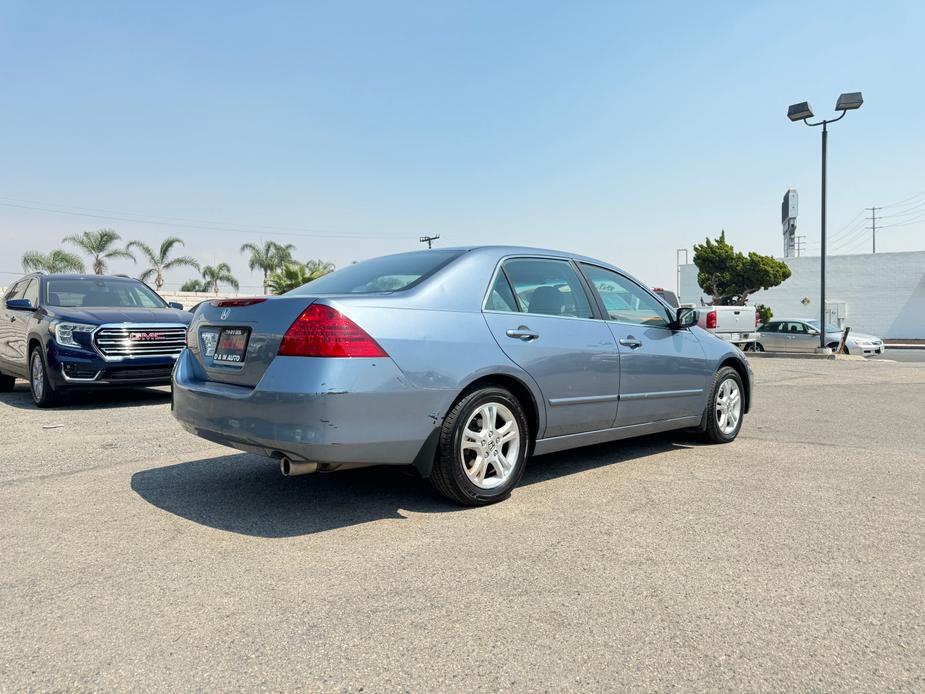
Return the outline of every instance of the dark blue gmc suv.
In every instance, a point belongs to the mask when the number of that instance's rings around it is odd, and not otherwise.
[[[170,383],[171,373],[177,357],[186,344],[186,331],[192,317],[181,305],[168,303],[141,281],[125,277],[36,273],[25,276],[9,288],[0,307],[0,391],[12,390],[16,376],[29,380],[33,399],[39,407],[52,406],[63,389],[164,385]]]

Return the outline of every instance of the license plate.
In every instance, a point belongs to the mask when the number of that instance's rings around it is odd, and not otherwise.
[[[214,362],[239,364],[245,362],[246,351],[250,330],[246,328],[227,328],[222,330],[219,335],[213,358]]]

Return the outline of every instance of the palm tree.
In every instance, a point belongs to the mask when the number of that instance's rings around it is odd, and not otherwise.
[[[193,257],[183,256],[167,260],[171,252],[176,244],[184,245],[183,241],[176,237],[169,237],[163,241],[156,255],[149,246],[139,241],[133,241],[128,243],[126,250],[137,247],[147,260],[150,265],[138,278],[145,282],[153,275],[155,279],[155,288],[160,291],[164,283],[163,272],[181,266],[188,266],[200,270],[199,264]]]
[[[206,290],[211,290],[217,294],[219,290],[219,283],[224,283],[229,285],[236,290],[239,288],[239,284],[235,277],[231,274],[231,267],[226,263],[222,262],[215,266],[206,266],[202,268],[202,276]]]
[[[113,248],[113,245],[122,238],[112,229],[99,229],[95,231],[86,231],[82,234],[65,237],[62,241],[73,244],[93,258],[93,267],[95,274],[103,274],[106,270],[106,260],[112,258],[129,258],[134,262],[136,258],[126,249]]]
[[[319,259],[314,260],[308,260],[305,264],[306,269],[310,276],[311,281],[334,271],[336,267],[333,263]]]
[[[83,273],[85,269],[83,261],[76,255],[59,249],[45,255],[35,251],[26,252],[22,257],[22,266],[25,272],[40,271],[51,274],[69,272]]]
[[[249,270],[259,269],[263,271],[263,283],[264,293],[267,293],[268,279],[269,275],[292,261],[292,252],[296,247],[291,244],[282,245],[272,241],[264,242],[262,247],[252,243],[246,243],[241,246],[240,253],[250,252],[249,265]]]
[[[287,264],[275,272],[267,279],[266,286],[273,294],[280,295],[299,287],[311,281],[313,278],[307,267],[300,263],[294,262]]]

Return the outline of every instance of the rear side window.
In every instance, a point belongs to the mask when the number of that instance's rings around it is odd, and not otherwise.
[[[507,261],[502,265],[504,273],[499,273],[499,277],[506,274],[514,293],[516,301],[527,313],[585,318],[591,318],[593,314],[590,303],[580,280],[569,262],[565,260],[530,258],[516,258]]]
[[[498,273],[485,306],[487,310],[506,312],[518,312],[519,308],[511,287],[503,271]]]
[[[398,291],[411,288],[434,274],[460,255],[462,251],[427,250],[381,257],[350,265],[292,290],[288,295],[351,294],[365,294]]]
[[[582,269],[602,300],[610,320],[657,327],[668,327],[668,310],[658,300],[629,279],[615,272],[592,265],[582,264]]]

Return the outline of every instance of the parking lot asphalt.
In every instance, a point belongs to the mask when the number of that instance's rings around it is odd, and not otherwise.
[[[287,479],[268,461],[209,444],[181,431],[172,419],[165,391],[85,396],[68,408],[40,411],[33,408],[24,385],[0,398],[0,690],[96,689],[166,691],[252,689],[328,691],[715,690],[922,690],[925,682],[925,365],[876,361],[775,360],[756,360],[756,404],[735,444],[706,447],[690,436],[672,433],[533,459],[520,488],[504,503],[481,509],[458,509],[435,496],[426,484],[399,469],[365,469]]]

